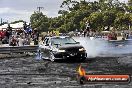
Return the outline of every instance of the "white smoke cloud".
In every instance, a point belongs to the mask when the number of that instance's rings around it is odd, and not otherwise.
[[[81,46],[82,44],[86,50],[88,57],[95,57],[100,55],[100,54],[105,52],[107,48],[106,49],[107,45],[107,42],[103,41],[104,40],[99,40],[95,39],[91,40],[90,38],[86,37],[79,37],[77,38],[73,38],[77,41],[80,42]]]
[[[131,54],[132,52],[132,41],[116,41],[110,42],[103,40],[95,39],[91,40],[87,37],[75,37],[74,39],[79,42],[80,42],[81,46],[82,44],[86,50],[88,57],[92,57],[103,56],[113,56],[111,57],[116,56],[120,56],[128,54]]]

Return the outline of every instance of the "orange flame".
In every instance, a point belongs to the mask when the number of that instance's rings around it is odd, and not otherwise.
[[[79,75],[81,76],[85,76],[86,75],[86,71],[83,69],[81,65],[80,64],[78,71]]]

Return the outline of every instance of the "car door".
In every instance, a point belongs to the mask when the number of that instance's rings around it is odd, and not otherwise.
[[[51,49],[50,46],[51,46],[50,43],[50,38],[45,38],[44,43],[44,45],[42,49],[41,47],[42,57],[45,57],[43,58],[48,59],[50,56]]]

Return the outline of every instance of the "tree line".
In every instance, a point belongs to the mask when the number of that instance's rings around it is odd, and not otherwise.
[[[31,15],[30,20],[32,28],[37,28],[41,31],[46,31],[44,32],[55,30],[57,30],[61,32],[66,32],[78,30],[79,31],[84,30],[86,27],[86,23],[87,21],[90,25],[90,29],[97,30],[95,31],[100,31],[105,30],[105,27],[109,28],[107,29],[108,31],[110,27],[113,27],[117,29],[118,30],[124,30],[131,29],[132,21],[132,0],[128,0],[128,2],[127,3],[123,2],[121,2],[118,0],[100,0],[91,2],[89,1],[82,0],[78,1],[74,0],[64,0],[60,7],[60,9],[57,13],[61,15],[60,16],[52,18],[49,18],[41,12],[35,12]]]

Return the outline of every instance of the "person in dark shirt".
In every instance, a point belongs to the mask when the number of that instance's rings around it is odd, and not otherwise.
[[[34,41],[34,45],[38,45],[39,41],[39,33],[37,29],[35,27],[33,35]]]

